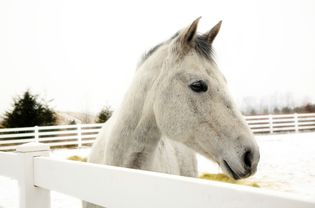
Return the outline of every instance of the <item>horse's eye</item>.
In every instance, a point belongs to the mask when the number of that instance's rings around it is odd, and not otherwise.
[[[196,81],[189,85],[190,88],[195,92],[206,92],[208,90],[208,86],[207,85],[204,81],[200,80],[198,81]]]

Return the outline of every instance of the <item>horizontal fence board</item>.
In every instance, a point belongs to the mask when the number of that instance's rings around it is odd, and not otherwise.
[[[265,133],[270,133],[270,131],[266,129],[267,130],[261,130],[263,129],[259,130],[252,130],[253,133],[258,133],[256,134]]]
[[[315,126],[300,126],[299,129],[305,130],[310,129],[315,129]]]
[[[30,139],[21,139],[7,140],[0,140],[0,145],[5,144],[11,144],[26,143],[31,142],[35,140],[36,139],[32,138]]]
[[[93,133],[98,132],[101,130],[99,129],[83,129],[82,128],[81,133]]]
[[[310,117],[312,118],[298,118],[299,123],[300,122],[311,121],[315,121],[315,117]]]
[[[9,128],[1,129],[0,127],[0,133],[14,132],[25,131],[34,131],[34,127],[24,127],[22,128]]]
[[[67,129],[76,128],[77,125],[60,125],[56,126],[40,126],[38,127],[39,131],[42,130],[50,130],[57,129],[55,130],[60,129]]]
[[[35,134],[33,133],[18,133],[16,134],[7,134],[1,135],[0,133],[0,139],[8,138],[12,138],[27,137],[34,137]]]
[[[281,207],[292,208],[314,208],[314,202],[310,201],[287,194],[248,187],[208,181],[199,179],[164,174],[124,168],[69,161],[64,161],[41,157],[36,157],[34,160],[34,182],[37,187],[60,192],[66,194],[103,206],[113,208],[128,208],[132,207],[141,208],[173,208],[177,207],[184,208],[189,208],[193,207],[200,208],[206,207],[235,208],[253,207],[258,208],[277,208]]]
[[[283,127],[289,127],[293,126],[294,128],[295,124],[293,123],[276,123],[272,125],[274,127],[272,128]]]
[[[273,128],[273,131],[295,131],[295,127],[284,127],[278,128],[280,127],[276,128]]]
[[[269,117],[269,115],[257,115],[253,116],[245,116],[246,119],[268,119]]]
[[[315,121],[313,122],[299,122],[298,125],[311,125],[315,126]]]
[[[247,123],[249,126],[254,125],[270,125],[270,122],[268,121],[264,122],[258,121],[254,121],[256,122],[247,122]]]
[[[83,128],[90,127],[98,127],[98,128],[103,126],[105,124],[103,123],[98,123],[94,124],[81,124],[82,129]]]
[[[40,136],[55,135],[70,134],[76,134],[79,132],[76,130],[66,130],[62,131],[56,130],[58,131],[54,131],[40,132],[37,134]]]
[[[251,130],[252,132],[261,131],[268,131],[268,132],[272,129],[268,128],[255,128]]]
[[[6,153],[0,152],[0,175],[6,176],[7,177],[16,178],[21,170],[20,169],[22,165],[20,158],[17,153]]]
[[[268,120],[247,120],[247,122],[246,120],[247,124],[250,124],[248,125],[253,124],[268,124],[271,122]]]
[[[256,127],[260,128],[267,127],[271,126],[268,124],[250,124],[250,126],[249,124],[250,128],[258,128]]]
[[[67,136],[51,137],[39,138],[38,140],[39,142],[46,141],[53,141],[68,140],[75,140],[73,139],[77,140],[77,135],[73,135],[75,136]]]
[[[294,118],[288,119],[281,119],[283,118],[279,119],[272,118],[272,121],[275,122],[293,122],[296,120]]]

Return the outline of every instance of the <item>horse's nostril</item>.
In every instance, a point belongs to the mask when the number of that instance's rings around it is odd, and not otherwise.
[[[252,165],[253,155],[251,151],[249,150],[247,150],[244,154],[243,158],[244,162],[246,168],[250,169]]]

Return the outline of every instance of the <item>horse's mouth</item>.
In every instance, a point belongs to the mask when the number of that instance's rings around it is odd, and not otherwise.
[[[237,180],[241,178],[241,176],[240,176],[235,172],[233,170],[225,160],[223,160],[224,165],[226,168],[226,169],[230,174],[231,176],[232,174],[233,179]]]

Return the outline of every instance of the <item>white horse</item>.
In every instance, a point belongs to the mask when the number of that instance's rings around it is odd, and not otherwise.
[[[196,177],[197,171],[196,152],[218,163],[226,174],[235,179],[245,178],[255,173],[259,158],[259,149],[251,132],[228,92],[226,80],[217,67],[212,56],[212,43],[219,31],[221,22],[216,25],[208,32],[201,35],[196,32],[200,17],[190,25],[176,34],[170,39],[156,46],[147,53],[138,67],[135,77],[125,97],[121,106],[104,126],[101,130],[88,158],[88,162],[168,173],[185,176]],[[84,207],[100,207],[88,203]]]

